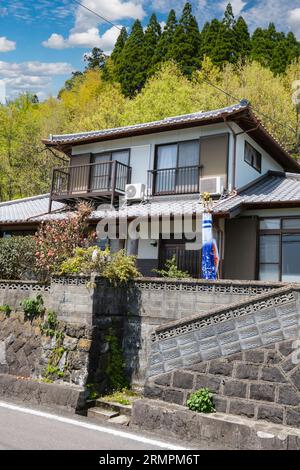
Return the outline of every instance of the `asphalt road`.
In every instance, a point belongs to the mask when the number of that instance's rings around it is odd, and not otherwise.
[[[133,433],[126,429],[113,428],[103,424],[99,424],[84,417],[56,414],[0,401],[0,450],[115,450],[151,450],[155,449],[166,450],[184,449],[181,442],[177,444],[162,441],[158,438],[146,436],[142,433]]]

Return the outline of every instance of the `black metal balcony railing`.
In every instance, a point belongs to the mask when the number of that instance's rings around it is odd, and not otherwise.
[[[117,161],[107,161],[107,162],[88,164],[86,165],[72,166],[68,168],[57,168],[53,170],[53,174],[51,192],[51,196],[55,198],[63,198],[74,197],[82,195],[100,195],[102,194],[109,195],[117,193],[124,193],[126,184],[130,183],[131,173],[131,167]]]
[[[199,191],[199,185],[201,166],[188,166],[184,167],[163,169],[152,170],[148,171],[148,187],[151,195],[183,194],[198,193]]]

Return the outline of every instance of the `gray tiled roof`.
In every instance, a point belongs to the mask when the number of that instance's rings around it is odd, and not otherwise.
[[[294,173],[287,173],[271,172],[268,173],[243,189],[242,189],[235,195],[222,200],[217,203],[214,208],[214,211],[220,213],[225,213],[256,205],[262,205],[287,204],[295,203],[300,205],[300,174]]]
[[[219,109],[203,112],[199,112],[171,117],[160,120],[121,127],[108,129],[70,134],[54,135],[50,135],[48,142],[59,143],[82,141],[82,140],[120,134],[132,131],[141,130],[151,128],[151,129],[167,127],[171,125],[182,124],[193,122],[199,122],[220,117],[222,115],[229,115],[238,111],[249,108],[249,104],[246,100],[242,100],[240,103]]]
[[[44,214],[48,212],[49,200],[49,194],[44,194],[36,196],[20,199],[0,203],[0,223],[11,223],[24,222],[31,218]],[[52,209],[54,211],[65,208],[64,204],[53,202]]]

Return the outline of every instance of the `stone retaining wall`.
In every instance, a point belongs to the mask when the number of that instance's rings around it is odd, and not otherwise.
[[[145,395],[150,398],[157,398],[164,401],[185,405],[187,399],[192,392],[204,387],[209,388],[214,394],[214,401],[217,411],[262,420],[293,426],[300,428],[300,340],[293,341],[289,340],[237,353],[224,358],[201,362],[190,367],[163,374],[149,380],[145,387]]]
[[[40,379],[47,378],[46,373],[47,365],[52,363],[51,358],[51,354],[58,348],[56,338],[43,334],[40,327],[43,320],[39,318],[29,321],[24,320],[24,316],[22,312],[14,312],[7,316],[3,313],[0,313],[0,373],[24,377]],[[80,325],[75,326],[60,322],[59,330],[64,336],[59,348],[62,348],[58,367],[61,377],[54,377],[53,379],[60,382],[65,382],[81,386],[85,385],[89,374],[89,359],[92,340],[92,330],[84,326]]]
[[[194,445],[197,449],[240,450],[300,450],[300,430],[285,426],[252,420],[244,417],[224,414],[219,412],[207,414],[193,412],[182,406],[149,399],[137,400],[133,405],[131,427],[139,430],[154,431],[159,435],[173,437],[181,440],[182,444],[190,448]]]

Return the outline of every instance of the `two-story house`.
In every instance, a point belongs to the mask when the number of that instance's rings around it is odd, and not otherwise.
[[[175,253],[179,268],[189,271],[194,277],[201,277],[201,238],[197,235],[193,244],[194,230],[200,231],[199,217],[204,212],[199,193],[208,192],[212,194],[214,230],[220,253],[220,277],[229,279],[300,280],[300,166],[268,132],[258,119],[247,101],[216,110],[166,118],[162,120],[118,128],[64,135],[52,135],[43,143],[48,147],[62,152],[70,160],[67,166],[54,169],[50,194],[0,204],[0,228],[2,235],[32,233],[41,220],[66,217],[69,209],[80,199],[92,201],[95,208],[90,221],[93,226],[100,220],[117,219],[117,240],[110,240],[113,250],[124,246],[129,253],[136,253],[140,272],[154,276],[153,270],[161,267]],[[154,222],[148,232],[139,226],[142,236],[136,237],[124,232],[122,221],[149,221],[150,216]],[[182,215],[190,221],[190,232],[183,229]]]

